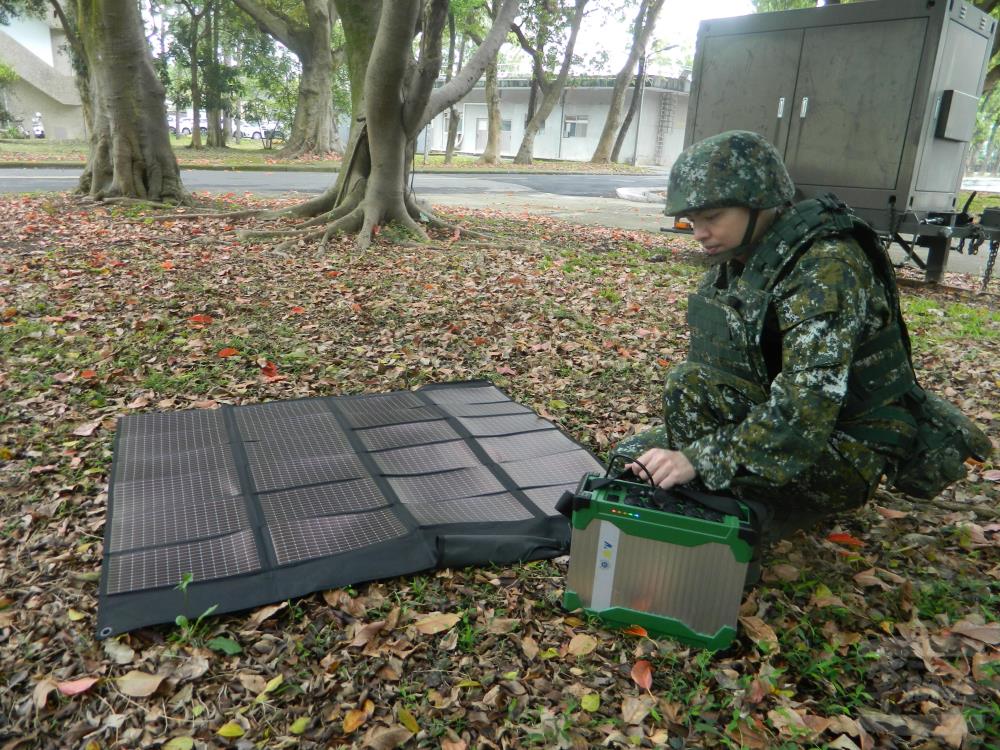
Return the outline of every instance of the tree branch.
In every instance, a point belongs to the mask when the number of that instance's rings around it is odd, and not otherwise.
[[[63,30],[66,35],[69,45],[77,59],[82,61],[86,60],[86,52],[74,26],[71,23],[60,3],[56,0],[49,0],[55,13],[59,20]]]
[[[410,82],[405,98],[403,113],[403,122],[404,132],[410,137],[414,136],[424,124],[421,117],[426,108],[435,82],[440,72],[442,60],[442,42],[443,30],[448,17],[449,0],[430,0],[427,7],[427,14],[422,30],[420,55],[415,74]]]
[[[541,51],[533,47],[524,34],[520,27],[512,23],[511,28],[518,40],[521,47],[532,59],[533,75],[540,88],[542,88],[544,95],[546,84]]]
[[[451,81],[432,93],[418,125],[417,130],[438,114],[456,103],[471,90],[482,75],[490,61],[495,58],[507,35],[518,8],[518,0],[503,0],[496,18],[487,36],[467,62]]]
[[[236,5],[253,19],[261,31],[279,41],[299,56],[301,48],[305,47],[302,37],[306,30],[285,14],[267,7],[256,0],[234,0]]]

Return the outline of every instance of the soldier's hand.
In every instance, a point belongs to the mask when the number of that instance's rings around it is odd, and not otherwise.
[[[625,469],[632,472],[636,477],[648,480],[651,478],[644,469],[650,473],[653,484],[664,489],[693,480],[697,475],[696,470],[684,454],[680,452],[658,448],[653,448],[638,456],[636,461],[626,464]]]

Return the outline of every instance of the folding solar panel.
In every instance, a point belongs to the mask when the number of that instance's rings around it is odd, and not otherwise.
[[[583,473],[601,470],[597,459],[554,426],[489,383],[480,381],[427,386],[416,391],[304,399],[198,411],[130,415],[119,420],[111,475],[97,627],[101,638],[152,624],[170,622],[181,614],[193,619],[214,605],[217,613],[240,610],[329,588],[448,566],[510,562],[554,556],[567,551],[570,528],[554,506],[564,489],[574,489]]]

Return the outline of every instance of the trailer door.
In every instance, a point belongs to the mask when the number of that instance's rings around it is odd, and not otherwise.
[[[805,32],[800,70],[791,113],[791,127],[785,159],[791,175],[797,184],[892,190],[896,189],[926,33],[927,17],[809,28]]]
[[[803,34],[799,29],[702,37],[703,46],[701,70],[696,72],[697,89],[695,132],[684,135],[687,144],[727,130],[742,129],[758,132],[768,138],[780,152],[784,151],[788,133],[791,107]]]

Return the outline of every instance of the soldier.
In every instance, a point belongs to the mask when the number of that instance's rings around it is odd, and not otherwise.
[[[664,397],[664,425],[625,440],[615,449],[636,459],[625,468],[665,488],[694,481],[711,492],[730,494],[753,503],[761,516],[765,541],[773,541],[830,514],[865,504],[872,496],[883,474],[903,460],[918,428],[902,396],[917,387],[909,357],[909,342],[898,315],[898,300],[892,269],[874,233],[833,197],[791,204],[795,189],[778,152],[763,137],[748,131],[729,131],[694,144],[682,153],[670,172],[666,214],[688,217],[711,266],[687,306],[691,338],[688,361],[667,373]]]

